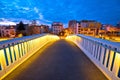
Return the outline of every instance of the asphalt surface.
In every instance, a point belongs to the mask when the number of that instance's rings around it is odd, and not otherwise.
[[[52,42],[51,42],[38,51],[38,52],[26,61],[16,69],[13,72],[3,79],[4,80],[108,80],[96,66],[91,62],[77,46],[71,42],[63,40],[58,40],[60,41]]]

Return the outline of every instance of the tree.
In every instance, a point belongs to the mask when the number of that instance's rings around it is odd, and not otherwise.
[[[22,34],[24,36],[26,36],[25,27],[22,21],[21,20],[17,27],[17,35]]]
[[[18,26],[17,29],[19,31],[25,30],[25,29],[24,25],[22,21],[21,20]]]

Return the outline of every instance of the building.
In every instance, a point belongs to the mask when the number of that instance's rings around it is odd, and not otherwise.
[[[120,27],[118,26],[108,25],[104,25],[105,31],[106,33],[103,35],[112,36],[120,36]]]
[[[40,25],[40,33],[49,33],[50,32],[49,27],[48,25]]]
[[[89,35],[94,36],[99,34],[98,31],[99,31],[101,27],[101,23],[97,22],[98,21],[88,20],[84,20],[80,21],[80,22],[78,26],[78,33],[81,34]]]
[[[30,25],[26,27],[26,34],[29,35],[38,34],[47,33],[51,32],[49,30],[49,26],[45,25]]]
[[[78,25],[79,25],[78,21],[74,20],[70,20],[68,24],[68,28],[70,29],[71,34],[78,34]]]
[[[89,35],[93,36],[98,35],[98,31],[99,31],[101,27],[101,23],[98,22],[93,20],[81,20],[83,21],[70,20],[68,24],[68,28],[69,28],[72,34],[82,34]]]
[[[31,35],[36,34],[40,34],[40,26],[32,25],[30,25],[26,27],[26,35]]]
[[[16,31],[15,26],[0,26],[0,31],[1,37],[14,38],[16,35]]]
[[[59,35],[59,34],[63,29],[64,28],[62,23],[60,22],[53,22],[51,27],[52,29],[52,33],[58,35]]]
[[[63,31],[63,36],[66,37],[71,34],[70,29],[68,28],[67,28],[63,29],[62,33]]]

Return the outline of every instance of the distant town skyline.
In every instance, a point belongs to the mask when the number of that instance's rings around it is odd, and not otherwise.
[[[61,22],[65,25],[67,25],[70,19],[71,20],[79,20],[77,21],[84,20],[95,20],[104,24],[110,24],[114,25],[120,22],[120,0],[101,0],[71,0],[73,1],[65,0],[51,0],[53,1],[47,0],[25,0],[19,0],[21,1],[15,0],[12,1],[6,0],[2,1],[0,1],[0,11],[1,11],[0,15],[0,19],[6,19],[8,20],[17,22],[20,21],[37,20],[41,22],[39,23],[46,24],[51,24],[53,22],[57,22],[55,21]]]

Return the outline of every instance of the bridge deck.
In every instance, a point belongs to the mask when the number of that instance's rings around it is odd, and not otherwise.
[[[43,47],[42,50],[40,50],[34,55],[26,61],[10,74],[2,80],[107,80],[107,79],[95,65],[90,61],[78,47],[76,47],[76,45],[68,41],[62,40],[60,40],[54,43],[52,42]]]

